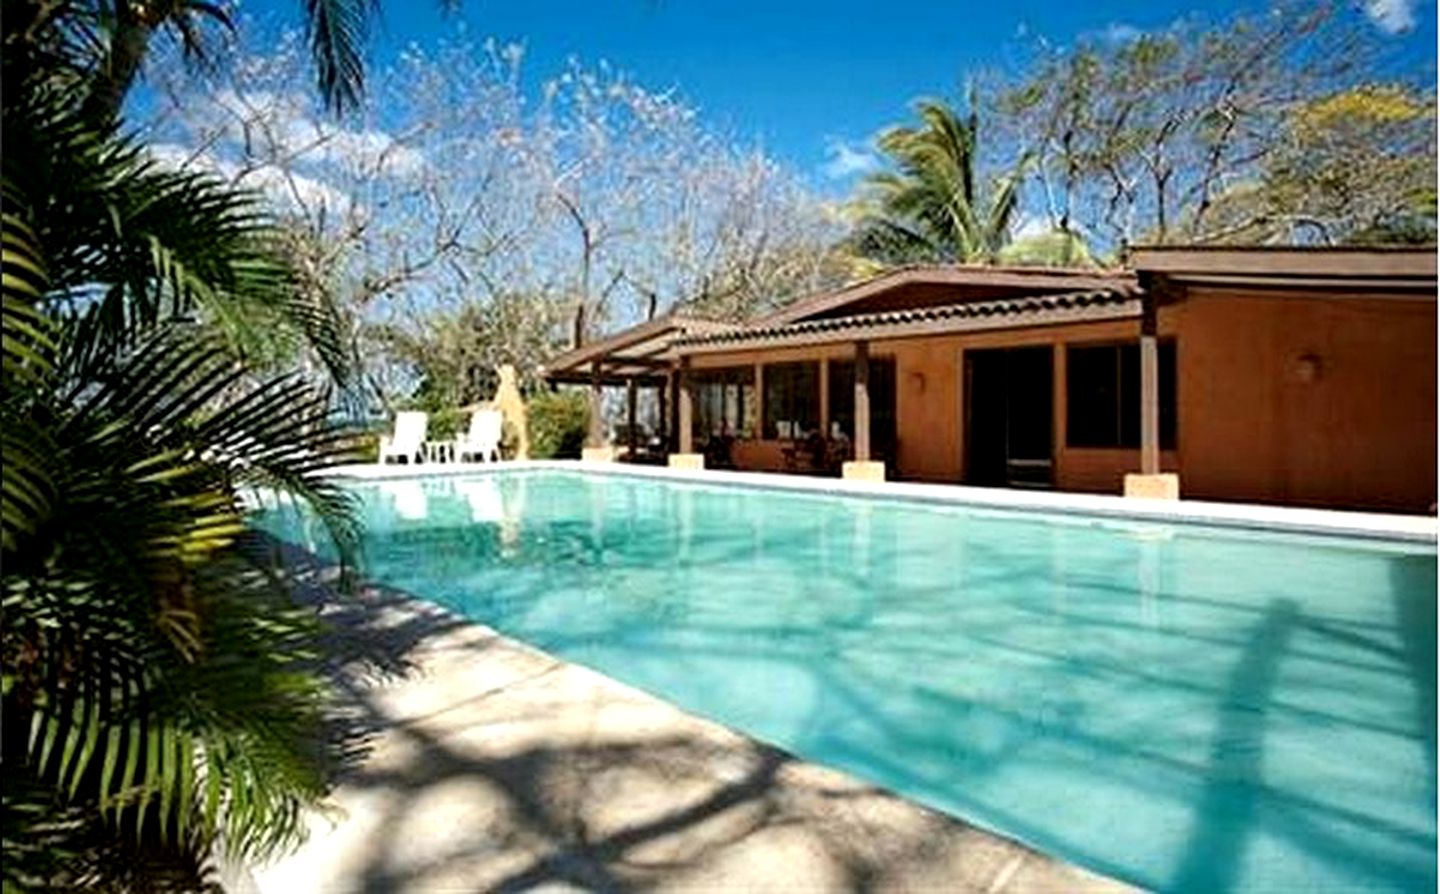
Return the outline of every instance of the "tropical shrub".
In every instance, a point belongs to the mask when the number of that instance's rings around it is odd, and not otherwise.
[[[277,248],[277,230],[256,198],[207,177],[158,169],[107,114],[95,115],[87,79],[102,67],[86,55],[87,4],[5,3],[3,389],[0,393],[0,535],[4,720],[0,740],[6,782],[0,811],[4,888],[194,889],[208,885],[207,864],[216,841],[240,859],[262,857],[301,839],[304,812],[322,804],[330,755],[320,731],[328,690],[317,670],[319,621],[292,603],[270,552],[245,521],[246,496],[260,489],[286,492],[315,510],[346,556],[358,535],[349,498],[324,475],[352,457],[353,432],[334,422],[335,388],[349,385],[344,357],[329,310],[302,297]],[[271,336],[309,344],[330,369],[326,380],[266,372],[253,362]]]
[[[541,459],[556,458],[579,458],[585,442],[589,419],[588,400],[583,393],[573,391],[547,392],[537,393],[527,404],[531,454],[533,458]]]

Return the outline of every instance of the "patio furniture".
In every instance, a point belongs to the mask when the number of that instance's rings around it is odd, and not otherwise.
[[[390,458],[403,459],[411,465],[422,459],[428,422],[427,413],[420,411],[403,411],[396,414],[393,433],[389,435],[381,435],[379,443],[378,463],[383,464]]]
[[[500,443],[503,431],[503,416],[500,411],[493,409],[481,409],[472,414],[468,431],[454,440],[454,459],[462,461],[468,456],[478,457],[480,461],[500,461]]]
[[[441,440],[437,441],[426,441],[424,445],[424,462],[429,463],[444,463],[456,461],[457,455],[455,441],[451,440]]]
[[[838,437],[826,438],[816,430],[803,438],[791,440],[781,447],[784,469],[787,473],[839,475],[845,462],[852,458],[852,441],[841,432]]]
[[[735,439],[728,435],[713,435],[705,441],[703,448],[704,467],[708,469],[735,469],[736,465],[733,458],[732,452]]]
[[[637,424],[633,427],[624,423],[613,426],[611,442],[616,448],[618,461],[640,464],[664,464],[667,453],[663,439],[652,433],[643,424]],[[634,447],[631,451],[632,440]]]

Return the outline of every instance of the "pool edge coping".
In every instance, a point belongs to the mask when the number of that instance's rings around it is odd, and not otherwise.
[[[1111,519],[1205,525],[1242,529],[1331,536],[1435,545],[1440,534],[1440,519],[1427,516],[1190,500],[1151,500],[1110,495],[1049,491],[1032,491],[917,482],[845,480],[775,473],[688,469],[572,460],[526,460],[495,463],[392,465],[355,465],[333,468],[329,476],[354,481],[374,481],[455,477],[519,471],[558,471],[606,476],[635,477],[705,485],[734,486],[828,495],[868,497],[946,505],[1027,512],[1047,512]]]

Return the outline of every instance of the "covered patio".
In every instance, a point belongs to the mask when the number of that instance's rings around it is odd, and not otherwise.
[[[589,387],[589,427],[585,447],[587,459],[616,460],[614,447],[625,447],[626,457],[634,459],[640,451],[638,409],[641,389],[652,389],[659,410],[657,433],[667,452],[675,452],[679,443],[676,418],[688,421],[686,403],[681,400],[677,359],[674,343],[685,336],[711,334],[736,328],[730,324],[672,313],[631,327],[616,334],[572,349],[552,360],[541,372],[552,388],[561,385],[579,385]],[[626,396],[624,443],[608,445],[603,422],[603,396],[606,387],[623,388]]]

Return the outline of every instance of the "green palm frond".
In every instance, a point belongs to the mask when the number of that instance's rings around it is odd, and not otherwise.
[[[3,216],[3,333],[3,400],[6,406],[23,399],[22,389],[40,384],[51,372],[55,349],[54,326],[37,306],[48,288],[48,276],[37,237],[19,214],[6,211]],[[5,471],[0,492],[0,546],[7,550],[14,549],[17,539],[35,528],[49,511],[53,488],[44,470],[43,459],[50,447],[44,431],[24,418],[16,418],[0,432],[0,463]],[[8,208],[18,204],[7,182],[4,191]]]
[[[3,373],[6,388],[34,381],[47,373],[54,347],[53,327],[37,306],[48,289],[48,277],[37,237],[19,215],[6,212],[3,216]]]
[[[268,377],[254,364],[266,335],[281,328],[309,340],[343,385],[343,357],[335,309],[302,297],[259,199],[209,177],[159,169],[137,146],[80,115],[73,89],[60,80],[35,81],[4,104],[4,391],[0,398],[0,446],[3,450],[3,575],[0,650],[4,657],[5,870],[6,887],[193,890],[204,885],[205,850],[218,838],[236,855],[261,855],[295,842],[326,789],[318,722],[326,694],[316,674],[318,626],[312,614],[295,608],[264,551],[253,548],[241,497],[250,486],[285,490],[321,513],[346,557],[358,538],[353,504],[326,475],[351,458],[352,433],[333,422],[333,384],[296,376]]]
[[[304,0],[305,18],[320,92],[331,109],[341,113],[353,110],[358,106],[364,89],[364,71],[363,54],[369,20],[376,7],[376,0]]]
[[[318,628],[312,616],[291,606],[287,595],[237,541],[249,538],[235,489],[260,482],[305,497],[327,518],[343,548],[354,540],[354,511],[347,496],[324,477],[336,463],[351,461],[349,433],[326,423],[326,396],[306,381],[286,377],[254,387],[218,338],[186,326],[154,332],[98,369],[94,357],[63,344],[54,379],[62,390],[80,370],[96,384],[57,412],[53,450],[37,458],[54,491],[48,514],[6,553],[5,593],[7,670],[13,641],[33,656],[7,694],[8,716],[30,718],[25,764],[36,779],[52,784],[65,806],[93,805],[96,819],[121,830],[137,848],[221,834],[236,854],[261,855],[297,841],[304,812],[326,789],[313,743],[323,692],[312,672]],[[52,556],[23,575],[9,567],[19,557]]]
[[[105,343],[123,345],[128,334],[170,319],[196,317],[226,331],[233,349],[242,357],[265,357],[268,345],[289,338],[309,344],[332,379],[344,390],[353,384],[353,359],[345,348],[344,326],[335,308],[301,292],[281,250],[282,235],[257,194],[233,188],[213,175],[160,168],[137,144],[125,139],[97,140],[82,115],[56,97],[29,108],[6,109],[6,182],[25,186],[15,191],[31,210],[31,225],[48,254],[54,274],[38,305],[56,316],[73,317],[89,312]]]
[[[985,190],[977,188],[979,118],[973,113],[963,117],[944,101],[928,99],[917,102],[918,126],[896,126],[880,135],[876,144],[890,159],[895,169],[867,177],[865,200],[870,211],[863,217],[858,241],[862,251],[891,262],[993,262],[1008,239],[1019,197],[1018,191],[1026,169],[1024,161]]]

